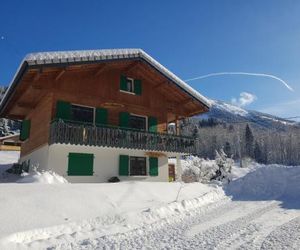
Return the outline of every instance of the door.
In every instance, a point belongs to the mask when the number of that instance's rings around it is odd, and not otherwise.
[[[170,164],[168,165],[169,171],[169,182],[171,182],[175,181],[175,165],[174,164]]]

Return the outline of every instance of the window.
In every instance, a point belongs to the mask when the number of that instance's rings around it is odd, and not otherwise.
[[[135,79],[121,75],[120,80],[120,91],[126,92],[131,94],[140,95],[142,94],[142,81],[138,79]]]
[[[129,127],[132,128],[142,130],[147,130],[146,123],[147,125],[146,121],[146,117],[133,115],[130,115],[129,118]]]
[[[146,168],[146,158],[144,157],[135,157],[131,156],[130,159],[130,175],[133,176],[145,176],[147,175]]]
[[[126,81],[126,91],[129,92],[134,93],[134,80],[132,78],[128,78],[127,76]]]
[[[71,108],[71,120],[84,122],[93,123],[94,121],[94,108],[84,106],[74,105],[72,103]]]

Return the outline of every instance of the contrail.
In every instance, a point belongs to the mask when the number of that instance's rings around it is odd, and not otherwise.
[[[287,88],[291,91],[294,91],[292,87],[286,82],[282,79],[276,76],[269,74],[258,73],[240,72],[219,72],[215,73],[212,73],[208,74],[193,78],[188,79],[184,80],[187,82],[190,81],[199,80],[197,79],[202,79],[214,76],[225,75],[242,75],[255,76],[271,78],[276,80],[280,82]]]

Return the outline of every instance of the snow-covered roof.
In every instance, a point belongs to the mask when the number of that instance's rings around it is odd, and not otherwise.
[[[5,95],[0,104],[0,112],[3,107],[4,102],[6,102],[8,96],[16,83],[16,79],[20,74],[20,72],[24,66],[26,64],[30,66],[43,65],[60,64],[71,63],[69,64],[84,62],[84,63],[110,60],[123,59],[141,59],[145,61],[177,85],[182,89],[193,97],[197,100],[201,102],[208,107],[211,107],[211,101],[205,97],[182,80],[141,49],[104,49],[102,50],[88,50],[66,51],[48,52],[44,52],[30,53],[25,57],[16,73],[11,85]]]

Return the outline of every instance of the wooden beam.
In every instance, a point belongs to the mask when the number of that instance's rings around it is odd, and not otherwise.
[[[42,73],[42,68],[40,68],[37,72],[35,76],[33,78],[33,82],[34,82],[38,81]]]
[[[8,118],[7,116],[6,118],[14,120],[21,120],[25,119],[25,116],[23,115],[18,115],[10,114]]]
[[[36,108],[35,107],[36,105],[32,103],[28,102],[17,102],[17,106],[21,108],[30,109]]]
[[[55,81],[57,81],[63,76],[66,71],[66,69],[62,69],[64,70],[61,70],[55,78]]]
[[[102,64],[97,70],[95,74],[95,77],[99,76],[104,70],[106,68],[107,64]]]
[[[139,64],[139,60],[137,60],[135,61],[129,64],[131,65],[128,66],[124,69],[124,73],[127,73],[132,70]]]
[[[168,81],[165,81],[161,82],[157,84],[152,88],[153,90],[158,88],[162,86],[164,84],[168,83]]]
[[[184,101],[180,102],[180,105],[184,106],[194,101],[194,99],[190,98],[189,98]]]
[[[40,90],[40,91],[44,90],[48,90],[52,89],[52,86],[51,86],[44,84],[31,84],[30,87],[34,90]]]

